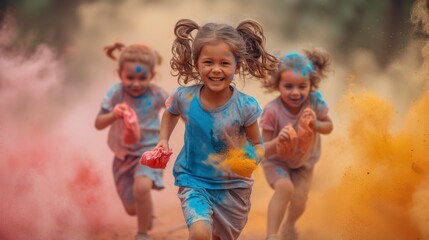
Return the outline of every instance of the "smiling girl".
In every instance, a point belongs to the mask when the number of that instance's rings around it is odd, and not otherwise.
[[[320,81],[325,78],[330,59],[328,54],[318,49],[305,50],[303,54],[294,53],[285,55],[280,61],[279,69],[272,73],[271,80],[264,85],[270,91],[279,91],[279,96],[265,106],[260,122],[266,153],[262,163],[266,178],[270,186],[274,189],[274,193],[269,203],[267,217],[267,240],[288,239],[297,239],[297,233],[295,229],[295,223],[304,212],[308,194],[310,188],[314,165],[319,160],[321,148],[320,134],[329,134],[333,129],[333,124],[328,114],[328,108],[318,89]],[[287,211],[287,215],[279,236],[278,230]]]
[[[174,30],[176,38],[173,44],[171,65],[180,85],[181,80],[185,83],[196,81],[194,85],[180,87],[167,99],[167,108],[162,118],[160,138],[158,145],[168,150],[168,140],[180,117],[185,121],[184,145],[174,165],[175,186],[179,186],[178,196],[182,204],[182,208],[189,230],[189,239],[237,239],[246,223],[250,207],[250,197],[253,180],[250,175],[263,155],[263,146],[257,121],[262,111],[255,98],[242,93],[234,87],[233,80],[238,73],[244,76],[249,74],[257,78],[267,78],[268,72],[275,69],[278,60],[264,50],[264,37],[261,25],[253,20],[242,21],[236,28],[226,24],[210,23],[200,26],[192,20],[184,19],[177,22]],[[190,34],[196,30],[195,37]],[[242,171],[245,167],[249,171]]]
[[[153,204],[150,192],[152,188],[159,190],[164,188],[162,177],[163,169],[153,169],[137,163],[142,153],[153,148],[158,141],[160,123],[159,112],[163,107],[168,95],[165,91],[152,83],[156,74],[155,66],[161,64],[161,58],[157,52],[143,44],[135,44],[126,46],[120,42],[104,48],[106,55],[115,61],[114,52],[119,52],[118,71],[120,82],[116,83],[107,91],[102,102],[100,111],[95,120],[95,128],[100,130],[110,126],[108,138],[108,145],[114,154],[113,167],[113,173],[117,191],[121,199],[126,212],[132,216],[137,215],[138,228],[136,238],[138,240],[145,240],[150,239],[147,232],[152,228]],[[124,133],[129,125],[136,125],[132,130],[137,131],[135,141],[131,142],[124,138]]]

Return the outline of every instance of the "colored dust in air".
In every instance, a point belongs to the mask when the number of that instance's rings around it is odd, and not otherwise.
[[[324,161],[329,161],[330,172],[342,165],[345,168],[339,171],[338,183],[312,201],[306,212],[306,222],[317,230],[319,239],[429,239],[429,231],[426,227],[429,220],[429,203],[428,199],[429,179],[429,110],[429,90],[424,94],[420,100],[413,105],[405,116],[400,116],[402,122],[397,130],[393,131],[395,109],[391,103],[382,99],[375,93],[365,90],[350,90],[343,98],[338,109],[343,117],[347,115],[347,130],[336,140],[336,144],[325,144],[324,151],[328,152]],[[324,219],[323,223],[313,221],[309,216],[315,219]],[[332,177],[336,174],[324,172],[321,177],[328,175]],[[322,230],[329,227],[329,231]]]
[[[226,152],[226,156],[225,160],[220,163],[221,167],[230,169],[234,172],[242,176],[249,177],[250,177],[257,166],[256,160],[254,159],[249,158],[249,156],[244,150],[231,148]]]

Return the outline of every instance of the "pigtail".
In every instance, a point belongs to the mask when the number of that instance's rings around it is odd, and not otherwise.
[[[190,81],[198,79],[198,73],[194,69],[195,64],[192,60],[192,49],[191,45],[194,39],[191,34],[192,31],[201,28],[198,24],[191,20],[187,19],[180,19],[176,24],[174,31],[176,38],[173,43],[172,50],[173,57],[170,62],[172,70],[172,75],[178,77],[178,82],[180,85],[180,80],[183,80],[184,84],[186,84]]]
[[[104,47],[103,50],[107,56],[113,60],[117,60],[117,56],[116,58],[113,54],[115,50],[116,51],[121,52],[125,46],[123,43],[116,42],[112,45],[109,45]]]
[[[319,48],[314,48],[310,50],[303,50],[303,51],[306,56],[312,63],[314,68],[314,72],[311,74],[311,78],[313,89],[317,89],[321,80],[326,78],[327,74],[330,70],[329,67],[331,63],[330,55],[326,52],[323,50]]]
[[[278,63],[277,59],[272,55],[266,52],[264,46],[265,42],[265,38],[262,27],[258,22],[251,20],[245,20],[238,25],[236,29],[245,42],[247,54],[243,60],[247,64],[244,64],[243,68],[244,74],[248,73],[258,78],[265,80],[269,76],[269,72],[273,71],[277,68]]]

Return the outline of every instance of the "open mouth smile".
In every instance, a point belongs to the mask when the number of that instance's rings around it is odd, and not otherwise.
[[[208,79],[211,81],[218,82],[222,81],[226,78],[222,77],[209,77]]]

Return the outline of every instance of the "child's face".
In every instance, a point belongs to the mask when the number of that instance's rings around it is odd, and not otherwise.
[[[239,66],[228,44],[222,41],[211,44],[205,45],[202,49],[200,55],[198,59],[197,68],[198,73],[199,73],[204,84],[208,89],[215,92],[219,92],[229,88],[230,84],[234,78],[234,76],[239,70]]]
[[[280,74],[280,79],[278,87],[282,101],[283,101],[291,112],[295,114],[299,113],[303,104],[306,100],[309,94],[311,85],[308,73],[305,77],[300,73],[296,73],[292,71],[285,71]]]
[[[119,75],[126,92],[135,97],[139,96],[146,92],[147,88],[148,88],[150,83],[153,78],[153,73],[146,64],[137,63],[133,62],[124,62],[122,66],[122,70],[119,71]]]

